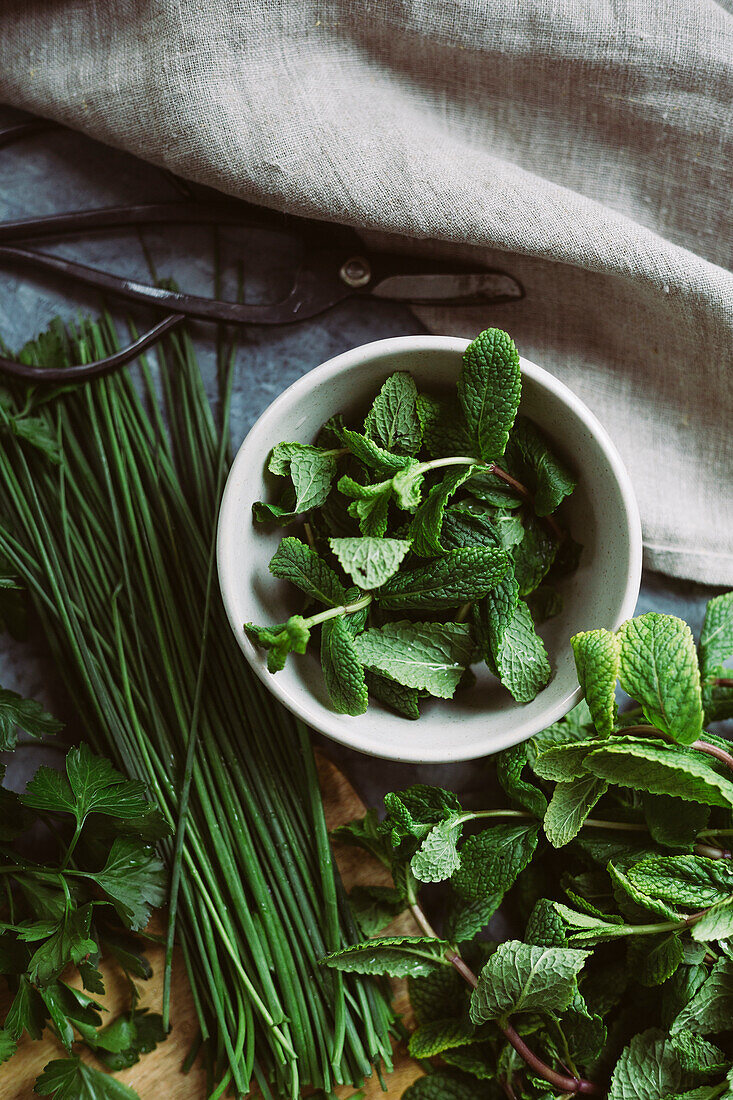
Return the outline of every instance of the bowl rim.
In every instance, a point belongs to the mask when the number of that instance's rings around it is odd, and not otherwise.
[[[279,394],[259,416],[242,441],[230,468],[221,501],[217,527],[216,554],[219,586],[228,621],[250,667],[267,689],[295,716],[327,737],[347,747],[372,756],[407,763],[454,763],[490,755],[528,739],[537,731],[537,717],[523,720],[519,717],[511,732],[494,739],[483,751],[473,746],[427,750],[416,738],[414,750],[396,746],[388,753],[367,728],[349,732],[348,719],[334,711],[329,722],[312,713],[285,690],[267,670],[236,616],[234,602],[234,579],[228,574],[226,545],[230,531],[236,529],[235,483],[239,480],[240,467],[246,470],[250,449],[258,444],[258,436],[282,406],[288,406],[334,376],[371,359],[405,351],[438,350],[462,353],[471,341],[460,337],[421,334],[389,337],[359,345],[335,356],[308,371]],[[628,472],[614,443],[597,417],[569,387],[544,368],[520,356],[521,372],[541,389],[552,393],[571,409],[592,435],[606,458],[619,490],[625,515],[629,549],[626,585],[614,629],[633,615],[640,589],[642,562],[642,533],[639,509]],[[579,686],[546,708],[542,729],[561,718],[580,701],[582,694]]]

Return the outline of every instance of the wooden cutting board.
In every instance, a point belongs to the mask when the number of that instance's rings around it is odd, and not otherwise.
[[[115,1076],[135,1089],[142,1100],[206,1100],[206,1077],[197,1063],[186,1076],[180,1071],[197,1031],[195,1012],[181,956],[177,954],[174,961],[171,1009],[172,1030],[169,1038],[153,1052],[142,1057],[139,1063]],[[35,1079],[49,1060],[65,1056],[60,1044],[46,1032],[44,1039],[34,1042],[24,1037],[15,1056],[0,1069],[0,1095],[3,1100],[32,1100]],[[317,762],[328,827],[333,828],[365,813],[365,807],[342,772],[323,756],[317,755]],[[338,847],[336,857],[347,889],[360,883],[387,884],[390,877],[383,866],[358,849]],[[405,1049],[398,1046],[394,1051],[395,1071],[387,1080],[388,1092],[384,1093],[375,1078],[368,1081],[364,1090],[365,1100],[398,1100],[405,1088],[420,1075],[420,1069],[409,1058]],[[162,992],[163,949],[151,943],[146,951],[153,968],[153,977],[146,983],[141,983],[143,1004],[159,1012]],[[108,994],[104,1000],[112,1015],[127,1005],[127,996],[123,977],[103,968]],[[389,926],[394,934],[417,934],[418,930],[408,913]],[[404,1014],[410,1012],[404,982],[395,982],[396,1009]],[[0,1019],[5,1016],[10,999],[4,991],[0,998]],[[353,1095],[353,1087],[337,1089],[339,1098]],[[93,1065],[92,1054],[81,1055]]]

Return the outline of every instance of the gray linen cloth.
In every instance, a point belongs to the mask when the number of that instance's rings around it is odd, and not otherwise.
[[[422,312],[433,330],[470,335],[490,323],[509,328],[524,354],[553,371],[580,394],[608,427],[631,472],[643,515],[646,562],[652,568],[710,583],[733,584],[733,388],[728,370],[733,319],[733,279],[728,269],[731,243],[733,13],[715,0],[493,0],[50,0],[6,0],[0,8],[0,100],[46,115],[195,180],[268,205],[354,225],[407,243],[503,266],[524,282],[528,297],[521,303],[477,310]]]

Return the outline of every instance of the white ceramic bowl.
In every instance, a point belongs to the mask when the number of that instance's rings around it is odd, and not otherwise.
[[[250,664],[267,688],[290,710],[320,732],[352,748],[378,756],[410,762],[449,762],[488,755],[526,739],[565,714],[581,697],[569,640],[576,631],[602,627],[614,629],[633,613],[641,580],[641,531],[637,505],[626,469],[605,430],[585,405],[562,383],[534,363],[521,360],[523,385],[521,409],[543,429],[579,476],[579,484],[564,511],[573,536],[584,545],[579,569],[562,583],[564,606],[560,615],[541,626],[554,674],[546,688],[529,704],[517,704],[489,673],[476,667],[478,685],[447,701],[423,700],[418,722],[399,717],[371,699],[367,713],[358,717],[342,716],[331,708],[321,675],[317,653],[289,657],[285,669],[274,675],[267,672],[265,655],[248,640],[242,626],[247,621],[263,624],[282,622],[300,606],[297,590],[269,574],[268,563],[287,529],[253,524],[252,505],[257,499],[276,500],[283,483],[265,471],[269,450],[280,441],[312,442],[324,420],[339,412],[364,414],[385,378],[394,371],[411,371],[420,389],[434,392],[454,387],[467,341],[458,338],[422,335],[392,338],[363,345],[329,360],[296,381],[268,407],[245,438],[233,463],[223,496],[218,529],[218,566],[221,591],[231,627]]]

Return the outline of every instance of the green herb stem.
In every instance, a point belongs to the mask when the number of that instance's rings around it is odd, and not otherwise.
[[[309,628],[318,625],[324,622],[340,616],[352,614],[363,609],[371,604],[373,597],[368,594],[350,604],[337,606],[326,610],[306,619],[304,624]]]

